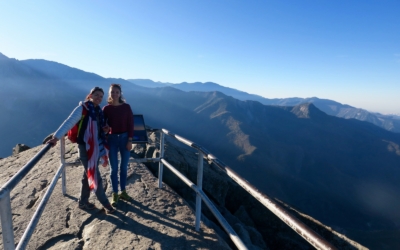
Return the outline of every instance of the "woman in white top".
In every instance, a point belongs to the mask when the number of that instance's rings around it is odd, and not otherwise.
[[[106,197],[98,167],[100,159],[104,159],[106,166],[108,161],[107,149],[104,147],[105,135],[110,128],[105,124],[102,110],[99,105],[102,101],[104,94],[103,88],[98,87],[94,87],[87,96],[84,102],[80,102],[79,106],[74,109],[70,115],[57,130],[50,141],[48,142],[55,146],[57,141],[67,133],[73,127],[79,122],[79,128],[77,136],[77,140],[80,160],[84,168],[84,172],[81,180],[82,184],[80,197],[77,205],[81,208],[90,210],[95,208],[95,205],[89,202],[90,191],[93,191],[104,208],[107,214],[115,211]]]

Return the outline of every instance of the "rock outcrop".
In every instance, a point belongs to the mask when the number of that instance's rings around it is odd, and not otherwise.
[[[30,147],[24,144],[17,144],[13,149],[13,153],[12,155],[14,156],[20,153],[29,149],[30,149]]]
[[[27,249],[169,249],[230,249],[226,242],[219,237],[216,231],[202,223],[199,232],[195,231],[195,217],[194,212],[185,200],[183,199],[166,184],[161,190],[157,186],[157,180],[143,164],[131,163],[128,172],[127,191],[135,199],[131,202],[120,202],[115,213],[107,216],[94,195],[91,196],[90,201],[96,204],[97,209],[89,211],[79,209],[76,202],[80,191],[80,181],[83,170],[82,166],[70,166],[66,168],[67,188],[67,195],[63,197],[61,189],[61,179],[59,180],[30,241]],[[15,240],[16,244],[20,239],[60,164],[59,143],[57,147],[52,148],[15,188],[11,193],[11,202]],[[35,155],[43,147],[42,145],[0,160],[0,187]],[[66,162],[73,162],[77,160],[76,145],[66,142]],[[108,169],[101,167],[100,170],[108,197],[111,197],[111,190],[108,176]],[[0,240],[0,249],[4,248]]]

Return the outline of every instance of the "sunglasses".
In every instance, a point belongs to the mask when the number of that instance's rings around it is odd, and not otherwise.
[[[89,92],[92,94],[96,91],[100,91],[104,93],[103,89],[99,87],[95,87]]]

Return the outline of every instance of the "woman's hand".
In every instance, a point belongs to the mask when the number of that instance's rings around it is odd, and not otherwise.
[[[47,143],[52,145],[53,148],[57,143],[57,141],[60,140],[54,137],[47,142]]]
[[[102,127],[104,133],[107,134],[109,132],[110,128],[108,125]]]
[[[127,150],[130,151],[132,150],[132,141],[129,139],[126,145]]]

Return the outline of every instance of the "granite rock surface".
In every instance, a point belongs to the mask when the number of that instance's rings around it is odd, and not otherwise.
[[[43,213],[34,233],[31,238],[27,249],[188,249],[230,249],[227,243],[211,228],[202,223],[199,233],[195,229],[195,217],[194,212],[185,200],[167,185],[160,189],[157,180],[144,164],[130,163],[128,170],[127,191],[133,198],[132,202],[119,201],[116,213],[107,215],[93,194],[89,200],[96,204],[96,209],[89,211],[80,209],[77,205],[80,189],[80,180],[83,170],[81,165],[66,167],[67,193],[66,197],[62,195],[60,178]],[[48,187],[53,177],[60,165],[60,153],[59,144],[47,153],[40,161],[11,192],[11,201],[15,242],[17,244]],[[44,146],[42,145],[0,160],[0,187],[34,156]],[[66,142],[66,162],[77,162],[77,145]],[[100,167],[101,173],[107,196],[111,197],[111,185],[109,181],[109,169]],[[4,248],[1,240],[0,249]]]

